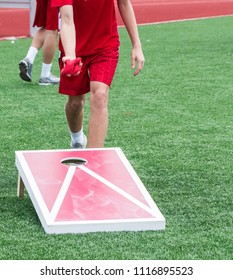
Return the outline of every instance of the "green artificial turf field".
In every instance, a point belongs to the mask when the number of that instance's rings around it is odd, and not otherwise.
[[[145,26],[138,27],[143,45],[146,62],[143,72],[137,78],[133,77],[130,67],[130,42],[124,28],[120,29],[121,40],[120,61],[110,94],[109,105],[109,116],[110,124],[105,147],[120,147],[129,160],[166,219],[166,231],[123,232],[55,235],[45,234],[28,195],[21,199],[16,197],[17,179],[17,171],[15,165],[15,150],[67,149],[70,142],[64,111],[66,97],[57,94],[57,86],[42,87],[38,85],[41,67],[41,51],[36,60],[33,69],[33,84],[22,82],[18,75],[18,63],[25,55],[32,39],[19,39],[13,44],[9,41],[0,41],[1,80],[0,91],[1,100],[0,105],[1,131],[0,144],[0,259],[17,260],[37,259],[72,260],[118,260],[133,259],[138,260],[161,259],[167,260],[220,259],[233,259],[233,231],[232,227],[233,215],[233,190],[232,186],[233,142],[233,22],[232,17],[219,18]],[[84,131],[86,131],[89,111],[89,104],[87,99]],[[55,59],[53,66],[53,74],[58,74],[58,66]]]

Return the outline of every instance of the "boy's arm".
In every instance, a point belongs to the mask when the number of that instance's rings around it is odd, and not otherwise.
[[[76,36],[74,23],[73,16],[73,6],[71,5],[66,5],[61,7],[60,8],[61,23],[60,32],[60,36],[61,40],[64,50],[65,53],[64,62],[68,59],[75,59],[76,57],[75,49],[76,47]]]
[[[61,72],[62,75],[66,75],[69,77],[73,75],[75,76],[79,74],[81,70],[82,62],[81,63],[81,58],[76,58],[76,35],[74,22],[73,15],[73,6],[71,5],[65,5],[60,7],[61,22],[60,35],[61,40],[65,54],[65,55],[62,59],[64,66]]]
[[[144,61],[145,61],[138,32],[136,20],[132,5],[130,0],[117,0],[118,6],[119,11],[128,33],[131,41],[132,43],[132,50],[131,54],[132,64],[132,68],[135,68],[136,61],[137,63],[137,68],[134,73],[134,76],[138,75],[139,73],[142,69],[144,65]]]

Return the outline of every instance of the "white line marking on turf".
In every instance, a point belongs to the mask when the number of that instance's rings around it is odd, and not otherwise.
[[[211,16],[203,17],[191,18],[183,19],[171,20],[156,22],[140,23],[136,24],[139,26],[155,25],[164,24],[180,22],[191,21],[199,20],[203,20],[217,18],[228,17],[232,17],[233,15],[233,14],[228,14],[226,15]],[[125,26],[123,25],[118,25],[119,28],[125,28]]]

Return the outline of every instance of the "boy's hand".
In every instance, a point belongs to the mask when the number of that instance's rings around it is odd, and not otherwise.
[[[132,49],[131,56],[132,63],[131,65],[132,69],[135,69],[135,68],[137,64],[137,67],[135,71],[134,74],[134,76],[137,76],[143,68],[144,66],[145,60],[141,47],[135,47]]]
[[[81,71],[82,63],[81,58],[79,57],[75,59],[70,59],[67,57],[63,57],[64,66],[62,70],[61,71],[61,75],[66,75],[68,77],[75,76],[79,75]]]

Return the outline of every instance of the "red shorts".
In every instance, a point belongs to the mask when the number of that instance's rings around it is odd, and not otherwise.
[[[51,0],[37,0],[36,10],[35,17],[33,25],[33,27],[37,26],[38,27],[45,27],[47,31],[48,30],[58,30],[58,17],[59,11],[57,7],[51,7]]]
[[[82,62],[83,64],[81,73],[77,76],[73,77],[61,76],[60,78],[59,93],[74,96],[88,93],[90,90],[90,82],[94,81],[101,82],[110,86],[112,82],[116,69],[119,56],[119,52],[117,48],[112,50],[108,50],[100,53],[93,54],[88,56],[82,56]],[[64,68],[63,67],[62,57],[65,55],[63,53],[60,58],[60,69]]]

